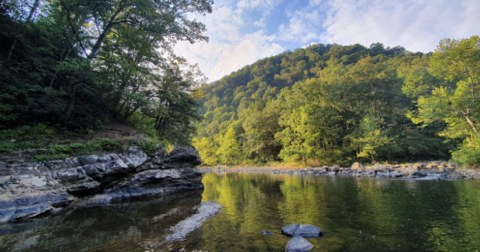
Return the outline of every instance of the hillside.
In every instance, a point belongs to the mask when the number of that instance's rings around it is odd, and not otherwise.
[[[197,134],[193,141],[206,165],[223,164],[227,165],[275,162],[300,162],[317,165],[330,164],[350,164],[355,161],[370,162],[384,161],[395,162],[441,159],[451,159],[451,152],[464,138],[458,136],[443,138],[439,137],[439,133],[448,131],[451,125],[443,118],[428,118],[419,113],[420,100],[426,100],[433,90],[447,86],[454,87],[456,79],[449,80],[437,72],[448,65],[444,63],[436,68],[432,67],[435,56],[441,52],[427,54],[407,52],[403,47],[386,48],[379,42],[367,48],[358,44],[349,46],[319,44],[260,60],[209,85],[204,86],[195,92],[196,99],[201,104],[203,120],[197,125]],[[445,40],[453,46],[465,41]]]
[[[22,134],[23,129],[42,125],[49,129],[78,133],[100,130],[117,121],[130,124],[167,144],[188,146],[193,128],[191,121],[196,119],[195,103],[189,94],[192,87],[196,85],[196,76],[184,59],[180,59],[173,53],[162,52],[159,48],[168,48],[180,41],[194,42],[204,40],[204,25],[186,16],[194,13],[203,14],[211,12],[211,1],[180,2],[176,1],[165,4],[149,1],[0,1],[0,138],[11,133]],[[170,29],[158,29],[167,25]]]

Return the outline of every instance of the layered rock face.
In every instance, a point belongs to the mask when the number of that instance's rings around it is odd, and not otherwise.
[[[57,160],[33,163],[0,163],[0,222],[18,221],[50,213],[70,205],[77,206],[94,206],[135,199],[148,198],[165,195],[181,191],[202,189],[201,174],[192,168],[201,163],[195,148],[181,148],[168,153],[160,149],[150,157],[136,146],[132,146],[124,153],[113,153],[97,155],[93,155]]]

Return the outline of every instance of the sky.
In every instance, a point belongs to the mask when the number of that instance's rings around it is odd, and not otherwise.
[[[343,45],[361,44],[367,47],[373,43],[381,42],[386,47],[401,46],[412,52],[429,52],[434,51],[440,40],[445,38],[460,39],[480,34],[480,0],[216,0],[210,15],[194,17],[206,25],[209,41],[196,43],[180,42],[175,47],[175,52],[187,59],[190,64],[196,64],[211,83],[232,72],[263,58],[317,43],[329,44],[335,43]]]

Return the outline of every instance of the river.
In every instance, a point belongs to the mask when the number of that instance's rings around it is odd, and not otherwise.
[[[181,194],[155,200],[125,204],[116,204],[99,208],[73,208],[54,215],[23,223],[0,225],[0,251],[175,251],[183,249],[187,251],[199,250],[208,251],[282,251],[289,239],[279,231],[283,225],[294,223],[312,224],[321,227],[324,233],[323,237],[307,239],[314,245],[313,251],[477,251],[480,247],[480,181],[465,180],[451,181],[419,181],[342,177],[322,177],[244,173],[215,174],[211,173],[203,176],[204,191]],[[223,207],[219,214],[207,220],[201,228],[191,232],[183,242],[165,243],[164,239],[170,233],[169,228],[194,213],[201,201],[212,201],[220,203]],[[261,235],[264,230],[271,231],[271,235]]]

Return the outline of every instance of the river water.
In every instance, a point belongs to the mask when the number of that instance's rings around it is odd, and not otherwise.
[[[116,204],[99,208],[85,208],[65,210],[55,215],[24,223],[0,225],[0,251],[195,251],[283,251],[289,238],[281,234],[280,230],[283,225],[294,223],[312,224],[321,227],[324,232],[323,237],[307,239],[314,245],[313,251],[478,251],[480,247],[480,181],[416,181],[342,177],[320,177],[242,173],[205,174],[203,178],[205,190],[172,196],[161,199],[125,204]],[[195,213],[198,206],[202,201],[212,201],[220,203],[223,207],[219,214],[207,220],[201,228],[190,233],[184,241],[173,243],[164,242],[165,237],[170,233],[170,227]],[[271,235],[261,235],[264,230],[271,231]]]

